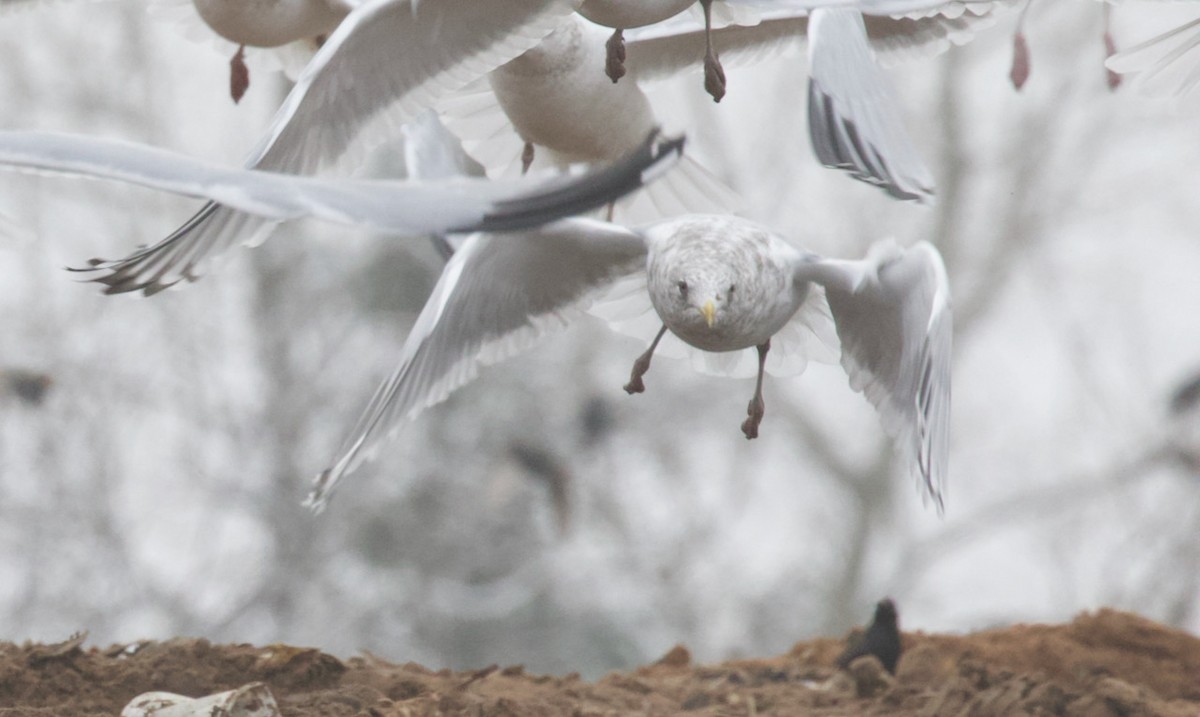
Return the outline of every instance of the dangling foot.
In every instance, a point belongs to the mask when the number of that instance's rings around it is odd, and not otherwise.
[[[1026,4],[1022,10],[1017,22],[1017,27],[1013,39],[1013,54],[1010,72],[1010,80],[1016,90],[1021,90],[1031,74],[1031,59],[1027,41],[1023,30],[1025,19],[1033,0],[1027,0]]]
[[[765,414],[765,404],[762,393],[765,362],[770,346],[770,340],[757,347],[759,358],[759,362],[755,394],[750,401],[747,409],[748,417],[741,426],[743,432],[747,439],[758,438],[758,428]]]
[[[522,175],[527,174],[535,158],[535,148],[532,142],[525,142],[521,157],[522,167]]]
[[[705,24],[706,51],[704,60],[705,80],[704,85],[706,90],[713,98],[714,102],[720,102],[726,91],[726,78],[718,56],[712,45],[711,29],[711,8],[712,0],[700,0],[704,12]]]
[[[645,388],[642,377],[648,370],[650,366],[652,356],[658,344],[668,328],[664,325],[660,330],[652,342],[649,348],[635,360],[631,374],[631,379],[623,388],[628,394],[640,393],[644,392]]]
[[[1106,4],[1103,7],[1103,39],[1105,50],[1105,60],[1111,57],[1117,52],[1115,42],[1111,33],[1111,6]],[[1107,85],[1110,90],[1116,90],[1121,82],[1122,76],[1109,69],[1106,69]]]
[[[626,52],[622,29],[616,29],[606,42],[606,55],[605,72],[614,84],[627,73],[624,64],[626,57]]]
[[[244,45],[241,45],[230,61],[231,74],[230,79],[230,86],[231,96],[235,104],[239,103],[249,86],[249,71],[244,58]]]

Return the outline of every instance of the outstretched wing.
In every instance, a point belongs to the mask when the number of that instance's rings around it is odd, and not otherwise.
[[[954,45],[964,44],[972,39],[976,31],[994,22],[993,11],[1001,3],[985,2],[959,7],[942,3],[944,12],[933,12],[917,17],[866,14],[864,21],[871,48],[881,64],[886,67],[908,60],[935,55]],[[764,0],[769,3],[752,22],[719,26],[711,32],[714,46],[725,66],[742,66],[795,53],[806,46],[811,12],[826,7],[843,7],[846,3],[803,0],[791,6],[774,4],[781,0]],[[626,31],[627,68],[640,80],[662,79],[689,69],[699,72],[705,49],[704,23],[690,17],[680,16],[651,26]],[[861,11],[857,6],[863,0],[851,0],[849,5]]]
[[[809,104],[809,134],[816,156],[823,165],[847,171],[854,178],[876,185],[898,199],[926,201],[932,198],[934,181],[905,130],[900,108],[877,61],[877,53],[887,61],[937,52],[970,39],[974,28],[990,19],[985,16],[993,4],[974,6],[969,10],[944,2],[938,4],[945,13],[933,12],[926,17],[863,16],[863,12],[876,9],[870,0],[802,0],[790,3],[770,1],[756,25],[724,27],[711,32],[713,44],[726,66],[754,62],[793,51],[807,39],[810,63]],[[703,28],[677,20],[628,33],[626,64],[638,79],[652,79],[690,67],[699,67],[706,43]],[[919,12],[924,5],[913,0],[896,0],[896,4]]]
[[[305,504],[319,512],[340,480],[375,453],[406,419],[411,419],[475,377],[482,366],[498,362],[530,347],[547,332],[565,327],[568,321],[586,308],[595,294],[616,278],[644,269],[646,248],[639,234],[613,224],[574,218],[522,233],[473,235],[453,254],[407,339],[396,371],[381,385],[343,445],[331,467],[320,474]]]
[[[924,241],[904,251],[891,240],[874,245],[865,260],[853,261],[824,259],[808,254],[796,264],[796,279],[823,284],[842,347],[842,365],[848,373],[852,389],[862,392],[881,414],[883,424],[911,465],[927,496],[943,511],[948,460],[951,380],[952,315],[948,281],[939,252]]]
[[[311,217],[393,233],[412,234],[479,231],[503,231],[526,228],[595,209],[640,188],[676,162],[682,153],[683,138],[662,140],[653,132],[642,145],[619,161],[577,176],[556,176],[552,179],[516,178],[493,181],[480,178],[455,177],[428,182],[330,180],[227,167],[140,144],[66,134],[0,131],[0,167],[113,179],[180,194],[211,199],[226,206],[273,221]]]
[[[347,17],[316,55],[274,118],[270,129],[247,163],[256,168],[295,174],[308,174],[342,156],[356,137],[380,124],[403,123],[444,96],[533,46],[557,25],[573,6],[568,0],[424,0],[369,0]],[[156,244],[117,261],[95,262],[93,269],[101,273],[95,281],[106,284],[110,293],[142,291],[150,295],[184,279],[195,280],[210,259],[241,243],[257,244],[267,237],[271,224],[210,202],[180,228]]]
[[[887,80],[877,63],[869,43],[862,14],[855,10],[832,9],[814,11],[810,20],[809,34],[810,79],[808,97],[809,133],[814,152],[822,164],[847,171],[855,178],[880,187],[895,199],[926,201],[932,198],[934,181],[918,154],[904,126],[898,105]]]

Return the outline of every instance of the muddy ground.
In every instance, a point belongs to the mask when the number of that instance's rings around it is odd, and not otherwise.
[[[1080,717],[1167,715],[1200,716],[1200,639],[1126,613],[1105,610],[1083,615],[1066,625],[1024,625],[961,636],[905,633],[905,649],[894,680],[870,657],[852,664],[853,675],[833,666],[845,643],[834,638],[802,642],[783,656],[708,665],[693,664],[685,648],[677,647],[654,664],[589,682],[574,676],[540,676],[510,665],[467,673],[430,669],[414,664],[394,664],[368,656],[342,661],[314,650],[287,646],[215,645],[191,638],[97,649],[71,641],[55,646],[0,643],[0,717],[117,715],[134,696],[151,690],[201,696],[260,680],[268,685],[285,717],[387,717],[438,715],[506,716],[709,715],[1076,715]]]

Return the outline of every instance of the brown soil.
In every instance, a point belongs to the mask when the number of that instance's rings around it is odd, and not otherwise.
[[[314,650],[285,646],[214,645],[193,638],[86,650],[79,639],[52,646],[0,644],[0,717],[117,715],[125,704],[144,691],[164,691],[199,697],[260,680],[269,686],[286,717],[388,717],[442,715],[502,716],[711,715],[1076,715],[1080,717],[1200,715],[1200,639],[1130,614],[1104,610],[1063,625],[1024,625],[961,636],[908,633],[896,678],[889,676],[871,656],[854,662],[848,674],[832,666],[844,646],[841,640],[823,639],[797,644],[787,656],[694,666],[686,649],[677,647],[653,665],[587,682],[575,676],[552,677],[527,674],[519,667],[492,668],[473,672],[434,671],[415,664],[393,664],[368,656],[342,661]]]

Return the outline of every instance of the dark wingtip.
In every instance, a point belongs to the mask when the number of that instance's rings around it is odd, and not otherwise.
[[[545,185],[541,189],[523,196],[495,202],[493,211],[484,215],[479,222],[451,229],[450,233],[473,231],[503,232],[521,229],[589,211],[614,201],[656,179],[682,155],[685,140],[683,136],[664,138],[656,127],[638,147],[606,166],[589,170],[586,175],[563,178]]]

